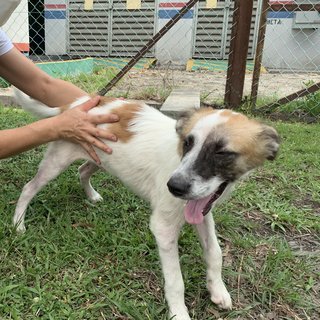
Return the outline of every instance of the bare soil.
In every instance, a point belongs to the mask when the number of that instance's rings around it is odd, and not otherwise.
[[[141,92],[151,87],[159,89],[170,89],[173,87],[186,86],[191,88],[200,90],[203,101],[210,103],[222,101],[224,97],[226,78],[226,72],[219,72],[199,71],[191,72],[179,70],[151,69],[146,70],[131,70],[117,86],[117,90],[126,90],[130,95],[133,93]],[[302,89],[306,87],[309,82],[320,82],[320,74],[308,73],[291,74],[287,73],[262,73],[260,78],[259,89],[259,97],[266,99],[278,99]],[[252,73],[247,73],[244,88],[244,95],[250,96],[252,77]]]

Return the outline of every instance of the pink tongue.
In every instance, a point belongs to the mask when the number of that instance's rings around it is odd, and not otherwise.
[[[202,212],[206,205],[209,201],[211,197],[211,195],[210,195],[205,198],[198,200],[189,200],[186,205],[184,209],[184,213],[186,221],[190,224],[199,224],[203,222],[204,218],[203,214]]]

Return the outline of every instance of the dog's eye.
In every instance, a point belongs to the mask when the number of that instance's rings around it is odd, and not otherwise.
[[[238,153],[232,151],[220,149],[221,150],[217,150],[215,153],[217,156],[222,157],[234,157],[238,155]]]
[[[191,135],[190,135],[186,137],[183,144],[183,153],[185,154],[192,149],[192,148],[194,144],[194,137]]]

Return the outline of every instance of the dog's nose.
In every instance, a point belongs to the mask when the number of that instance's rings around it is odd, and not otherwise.
[[[171,177],[167,184],[169,190],[174,196],[179,197],[186,195],[189,191],[191,187],[191,183],[189,182],[183,177],[179,175],[180,176],[177,176]]]

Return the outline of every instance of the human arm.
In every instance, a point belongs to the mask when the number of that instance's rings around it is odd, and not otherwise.
[[[3,130],[0,131],[0,159],[12,156],[35,147],[42,144],[59,139],[65,139],[79,143],[98,164],[101,163],[92,146],[95,146],[110,154],[112,151],[108,146],[95,137],[99,136],[106,139],[116,141],[116,137],[107,131],[98,128],[94,125],[101,123],[118,121],[118,118],[113,115],[91,115],[86,112],[96,105],[100,97],[96,97],[75,108],[69,110],[57,116],[51,118],[43,119],[23,127]]]
[[[81,96],[87,95],[84,91],[70,83],[62,80],[53,78],[41,70],[15,48],[12,49],[0,56],[0,75],[25,93],[47,105],[52,106],[60,106],[69,104]],[[81,110],[81,107],[73,109],[63,113],[62,118],[65,122],[69,122],[69,140],[80,143],[95,161],[99,163],[100,161],[94,150],[93,145],[109,153],[111,149],[99,139],[115,140],[115,136],[106,130],[98,129],[95,126],[100,123],[116,122],[118,118],[114,115],[101,115],[97,117],[87,115],[88,110],[95,106],[99,102],[95,99],[95,104]],[[55,126],[50,129],[41,127],[45,131],[42,137],[37,138],[29,133],[27,137],[32,140],[21,139],[15,149],[17,138],[11,146],[10,144],[11,152],[7,148],[9,139],[8,135],[22,134],[26,130],[31,129],[27,126],[22,129],[13,129],[5,132],[1,131],[0,135],[5,148],[0,151],[0,158],[6,157],[23,151],[45,142],[51,141],[52,137],[52,130],[59,130],[60,126]],[[80,126],[76,127],[72,125],[71,121],[77,122],[81,118],[81,126],[82,130],[76,130]],[[48,124],[57,120],[44,121],[41,120],[37,122],[37,128],[44,123]],[[73,128],[74,132],[70,132],[70,128]],[[61,137],[57,131],[57,135]]]
[[[0,75],[16,87],[33,98],[49,106],[55,107],[69,104],[78,98],[87,94],[86,92],[69,82],[54,78],[49,75],[36,66],[33,62],[26,57],[15,48],[12,48],[10,51],[0,56]]]

